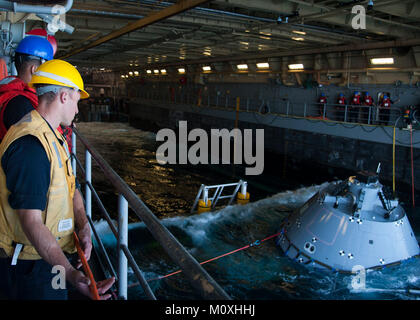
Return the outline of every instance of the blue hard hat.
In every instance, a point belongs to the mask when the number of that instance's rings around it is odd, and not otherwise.
[[[386,95],[385,94],[383,98],[386,99],[389,97]]]
[[[340,93],[339,95],[340,97],[344,96],[343,93]]]
[[[364,93],[367,95],[365,96],[369,96],[369,92]]]
[[[49,41],[43,37],[37,36],[27,36],[19,43],[17,48],[16,48],[15,52],[18,53],[34,56],[41,58],[48,61],[53,59],[53,48]]]
[[[325,95],[325,93],[321,93],[321,96],[324,97]]]
[[[356,90],[355,95],[360,95],[360,93],[361,92],[357,91]]]

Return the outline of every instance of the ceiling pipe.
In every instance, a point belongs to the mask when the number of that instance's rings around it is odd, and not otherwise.
[[[72,34],[75,28],[70,25],[61,20],[54,20],[57,19],[52,16],[53,15],[46,14],[37,14],[37,16],[49,24],[53,23],[57,26],[58,30]]]
[[[0,11],[10,11],[16,13],[20,12],[23,13],[47,14],[57,15],[58,14],[64,14],[69,11],[73,4],[73,0],[67,0],[64,6],[60,5],[51,6],[29,5],[12,2],[4,0],[0,0]]]

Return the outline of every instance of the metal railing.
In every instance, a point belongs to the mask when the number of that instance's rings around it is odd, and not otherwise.
[[[262,114],[275,114],[288,117],[301,117],[311,119],[316,118],[316,119],[359,124],[383,126],[393,126],[396,121],[402,114],[401,109],[397,107],[385,108],[377,106],[351,105],[308,103],[294,103],[285,99],[261,99],[245,97],[239,97],[239,108],[241,111],[254,112]],[[231,95],[207,94],[199,95],[195,92],[185,91],[186,92],[179,91],[173,94],[169,92],[161,91],[144,90],[138,93],[138,98],[155,101],[177,104],[183,104],[230,110],[236,110],[238,97]]]
[[[76,177],[77,164],[81,170],[85,181],[85,197],[86,213],[94,236],[98,244],[98,249],[106,259],[100,263],[116,278],[118,286],[118,296],[122,299],[127,299],[127,291],[128,287],[127,280],[128,264],[132,268],[148,299],[157,300],[132,255],[128,247],[128,207],[130,206],[139,219],[144,223],[153,236],[161,245],[170,257],[184,272],[186,278],[195,290],[197,290],[204,299],[221,300],[227,300],[231,299],[219,285],[202,267],[196,260],[169,231],[140,199],[136,194],[110,166],[85,138],[74,127],[72,139],[72,166]],[[91,161],[93,157],[105,176],[119,194],[118,203],[118,226],[115,226],[92,184],[91,173]],[[91,201],[92,196],[97,203],[102,214],[109,226],[117,241],[118,259],[118,268],[116,272],[91,219],[92,210]],[[85,147],[85,168],[81,163],[76,154],[76,136]]]
[[[211,203],[211,207],[213,210],[216,206],[219,200],[226,199],[230,199],[227,205],[231,205],[235,198],[235,197],[241,187],[241,193],[246,197],[247,189],[247,182],[242,180],[232,183],[215,185],[207,186],[202,184],[199,190],[195,199],[192,207],[190,213],[194,213],[198,203],[201,198],[206,205],[210,199]],[[224,188],[234,188],[233,193],[225,195],[223,195]],[[208,195],[210,190],[214,190],[212,195]]]

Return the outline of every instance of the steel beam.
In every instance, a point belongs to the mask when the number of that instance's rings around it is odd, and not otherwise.
[[[124,27],[120,29],[114,31],[94,41],[87,45],[80,48],[76,49],[71,52],[59,57],[60,59],[64,59],[97,46],[101,44],[122,36],[126,34],[147,26],[188,10],[212,0],[183,0],[156,13],[153,13],[147,16],[132,23],[128,24]]]

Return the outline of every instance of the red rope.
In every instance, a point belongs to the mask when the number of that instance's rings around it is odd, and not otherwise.
[[[413,159],[413,151],[412,134],[412,128],[410,128],[410,132],[411,150],[411,166],[412,184],[412,203],[414,209],[415,207],[415,195],[414,180],[414,176]]]
[[[281,234],[281,232],[277,233],[267,237],[262,240],[258,240],[253,243],[249,244],[245,246],[231,251],[226,253],[210,259],[199,263],[201,264],[199,265],[203,265],[209,262],[217,260],[221,258],[232,254],[249,248],[255,246],[257,246],[264,242],[273,238]],[[182,272],[182,270],[177,270],[177,271],[170,273],[166,275],[155,278],[149,279],[147,280],[148,282],[162,279],[167,278],[176,274],[178,274]],[[132,284],[131,284],[127,287],[133,287],[139,285],[141,285],[137,282]]]
[[[100,300],[100,298],[97,287],[96,282],[93,275],[85,256],[85,255],[80,245],[76,232],[73,232],[75,246],[76,246],[78,254],[81,260],[82,265],[86,275],[90,279],[90,283],[89,288],[94,300]]]

